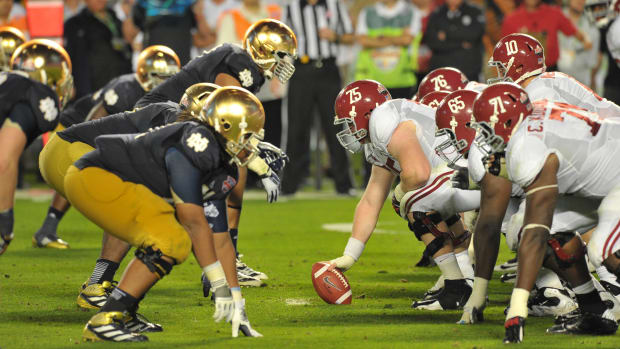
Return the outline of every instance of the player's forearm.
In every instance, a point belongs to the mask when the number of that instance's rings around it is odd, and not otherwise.
[[[206,219],[204,224],[197,222],[181,222],[182,225],[189,234],[192,245],[192,250],[197,261],[201,268],[212,264],[217,261],[217,257],[215,249],[212,230],[206,222]]]
[[[482,210],[481,212],[473,235],[474,241],[474,248],[476,259],[475,272],[475,276],[488,280],[492,279],[493,269],[497,260],[500,243],[500,232],[502,219],[499,217],[487,217]]]
[[[385,200],[380,201],[381,205],[362,198],[357,207],[355,212],[352,233],[352,237],[366,244],[370,238],[375,228],[382,205]]]

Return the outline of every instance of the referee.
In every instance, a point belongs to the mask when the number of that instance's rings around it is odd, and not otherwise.
[[[289,82],[288,97],[288,130],[286,151],[292,161],[285,168],[282,185],[282,193],[286,195],[295,194],[309,172],[310,156],[310,132],[314,107],[318,109],[329,152],[332,172],[338,193],[349,195],[352,187],[348,157],[343,147],[339,145],[336,137],[337,129],[333,124],[335,99],[341,88],[342,82],[336,60],[340,44],[351,44],[354,40],[352,24],[342,0],[293,0],[285,7],[282,19],[295,31],[298,42],[298,58],[295,63],[296,71]]]

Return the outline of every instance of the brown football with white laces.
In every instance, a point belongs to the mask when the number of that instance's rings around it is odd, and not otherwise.
[[[352,292],[348,281],[342,272],[336,268],[329,270],[329,263],[322,262],[318,262],[313,265],[311,275],[314,288],[318,295],[326,302],[330,304],[351,304],[352,298]]]

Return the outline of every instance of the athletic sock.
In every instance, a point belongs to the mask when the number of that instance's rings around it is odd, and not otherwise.
[[[597,314],[602,314],[606,310],[606,306],[602,301],[598,291],[596,289],[592,280],[589,281],[583,284],[573,288],[575,294],[580,308],[583,312],[587,312]]]
[[[119,263],[104,259],[99,258],[97,261],[95,267],[91,276],[89,280],[88,285],[95,284],[100,284],[106,281],[112,281],[114,277],[115,273],[119,267]]]
[[[474,278],[474,271],[469,257],[468,250],[464,250],[460,252],[455,254],[456,259],[458,263],[458,265],[464,278],[473,280]]]
[[[450,252],[443,255],[434,258],[435,263],[437,264],[441,271],[443,276],[444,276],[445,280],[454,280],[463,279],[463,275],[460,269],[456,258],[453,252]]]
[[[508,320],[514,317],[518,316],[523,318],[527,318],[528,312],[527,304],[530,292],[524,289],[520,288],[514,288],[511,297],[510,302],[510,306],[506,318]]]
[[[127,311],[131,309],[135,309],[138,302],[138,299],[125,292],[117,287],[112,292],[108,298],[105,304],[101,307],[101,312],[107,312],[118,311],[122,312]]]
[[[0,213],[0,235],[4,237],[8,237],[12,235],[13,233],[14,219],[14,215],[13,208],[11,208],[5,211],[1,212]]]
[[[38,237],[42,237],[47,236],[51,233],[55,236],[57,235],[57,227],[65,212],[60,211],[50,206],[47,214],[42,226],[35,235]]]
[[[605,281],[614,285],[618,287],[620,287],[620,283],[618,283],[618,280],[616,276],[610,272],[608,270],[605,266],[601,265],[600,267],[596,268],[596,272],[600,279],[600,280]]]
[[[540,289],[546,287],[550,287],[562,290],[564,288],[559,278],[556,273],[546,268],[542,268],[539,272],[538,276],[536,280],[536,287]]]

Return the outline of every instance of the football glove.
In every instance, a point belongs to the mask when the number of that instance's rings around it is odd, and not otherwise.
[[[405,193],[403,191],[401,187],[400,183],[394,188],[392,198],[392,206],[396,213],[399,217],[401,216],[400,209],[400,203]]]
[[[259,151],[259,155],[268,165],[274,172],[279,172],[285,167],[286,163],[290,161],[289,157],[280,149],[272,144],[267,142],[259,142],[258,145]]]
[[[343,270],[341,271],[346,271],[351,268],[356,261],[354,258],[348,255],[344,255],[342,256],[337,258],[330,261],[329,260],[329,264],[330,264],[337,268]]]
[[[252,337],[262,337],[263,335],[257,331],[252,328],[246,314],[245,309],[245,299],[243,299],[239,302],[235,302],[231,323],[232,325],[232,337],[238,337],[239,329],[245,336]]]
[[[220,322],[218,321],[224,320],[228,322],[232,320],[234,308],[234,304],[231,292],[227,285],[225,285],[217,288],[213,291],[215,304],[215,312],[213,316],[215,322]]]
[[[482,278],[476,277],[474,283],[473,289],[471,294],[463,309],[463,314],[461,318],[456,324],[472,324],[483,321],[483,312],[487,302],[486,292],[488,285],[488,280]]]
[[[479,189],[479,185],[470,178],[468,168],[459,166],[453,166],[455,171],[450,178],[453,188],[461,189],[466,190],[474,190]]]
[[[267,194],[267,201],[270,203],[277,201],[280,191],[280,179],[274,171],[271,168],[265,175],[261,176],[261,182]]]

